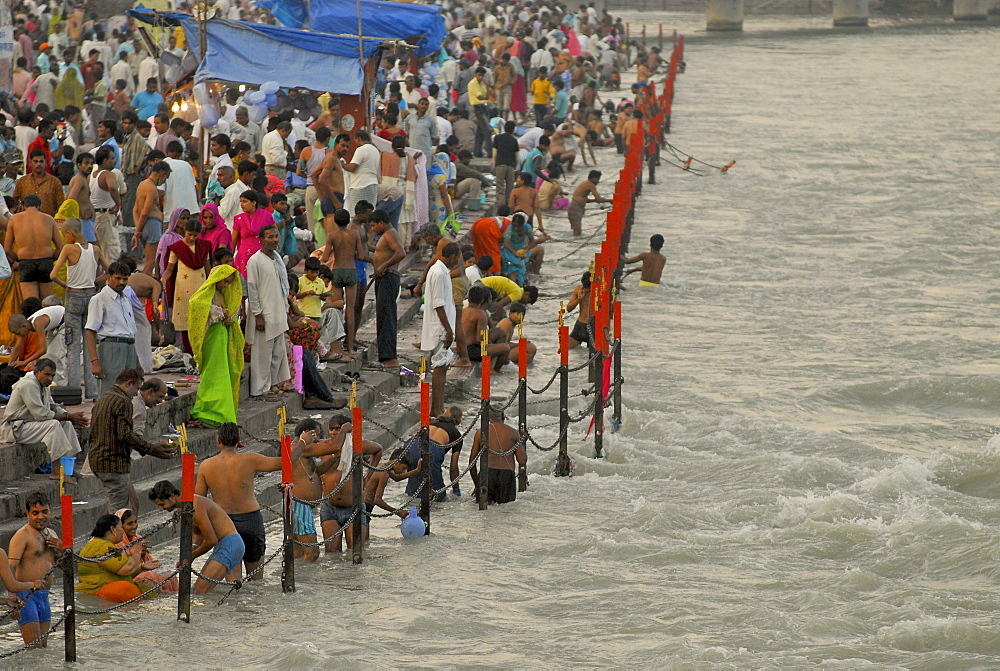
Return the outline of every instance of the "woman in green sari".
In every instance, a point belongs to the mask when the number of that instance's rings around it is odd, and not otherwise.
[[[223,265],[214,268],[206,281],[191,297],[188,307],[188,334],[194,358],[201,376],[191,417],[205,427],[216,427],[226,422],[236,422],[240,390],[240,381],[244,363],[244,337],[237,319],[242,297],[242,288],[237,276],[237,271],[233,266]]]

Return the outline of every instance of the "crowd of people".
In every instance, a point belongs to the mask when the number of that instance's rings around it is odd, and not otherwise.
[[[171,346],[190,354],[201,376],[190,424],[218,429],[220,453],[200,466],[195,518],[204,539],[195,556],[213,551],[204,574],[217,578],[255,570],[263,554],[263,526],[256,501],[238,482],[281,466],[272,459],[236,453],[241,375],[249,363],[250,397],[271,399],[301,389],[305,408],[334,409],[334,398],[318,371],[323,362],[347,362],[359,356],[357,335],[368,290],[374,284],[377,357],[386,370],[399,367],[396,302],[401,290],[401,261],[426,244],[431,255],[411,292],[423,299],[423,325],[416,346],[433,368],[432,412],[445,425],[457,423],[443,403],[448,367],[469,367],[488,354],[496,370],[518,361],[517,326],[539,295],[528,276],[540,272],[550,234],[580,236],[587,204],[603,203],[596,151],[624,152],[649,105],[646,83],[666,68],[658,48],[627,42],[623,22],[590,6],[508,1],[441,2],[448,32],[439,50],[427,59],[387,49],[375,73],[376,114],[368,128],[349,129],[337,94],[285,88],[260,123],[251,119],[250,86],[213,87],[219,118],[204,128],[181,66],[188,45],[183,29],[161,28],[141,33],[129,17],[96,17],[83,2],[16,3],[13,90],[0,95],[0,226],[5,231],[0,266],[0,314],[8,317],[9,361],[0,371],[0,393],[10,397],[0,424],[0,440],[48,444],[55,479],[61,458],[81,452],[77,429],[92,427],[84,474],[100,477],[110,502],[85,551],[97,556],[134,535],[138,501],[130,479],[130,451],[171,459],[171,446],[146,442],[139,423],[168,390],[154,373],[153,348]],[[349,475],[341,448],[351,423],[335,414],[324,439],[316,422],[296,426],[295,485],[299,498],[321,499]],[[113,600],[133,599],[156,581],[155,562],[139,551],[114,564],[80,573],[82,589]],[[419,457],[409,446],[398,465],[365,481],[365,503],[401,513],[381,500],[387,480],[418,479]],[[38,566],[19,564],[17,581],[40,575],[44,551],[42,500],[32,500],[17,552],[33,543]],[[319,510],[324,539],[343,527],[354,505],[345,486]],[[236,0],[218,0],[222,17],[273,24],[267,10]],[[53,400],[53,386],[96,401],[91,417],[68,411]],[[314,510],[297,509],[295,536],[315,543]],[[167,481],[150,496],[163,509],[177,506],[179,492]],[[491,500],[512,501],[511,478],[491,479]],[[662,256],[642,256],[644,281],[658,283]],[[579,286],[572,300],[587,323],[586,286]],[[634,66],[639,83],[622,92],[622,72]],[[510,438],[500,415],[490,441]],[[438,483],[448,450],[434,452]],[[516,455],[490,468],[514,471]],[[376,465],[382,449],[371,443],[365,452]],[[26,638],[37,633],[29,617],[21,622]],[[574,343],[589,343],[588,332],[574,329]],[[480,216],[491,193],[496,215]],[[451,442],[441,427],[435,446]],[[319,550],[298,548],[307,561]]]

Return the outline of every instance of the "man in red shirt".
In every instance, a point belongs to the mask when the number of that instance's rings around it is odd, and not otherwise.
[[[97,66],[100,54],[97,49],[91,49],[88,55],[88,59],[80,68],[82,76],[83,74],[85,91],[89,93],[92,92],[97,80],[96,79],[95,71]]]
[[[62,153],[62,147],[61,142],[54,153],[51,149],[51,141],[54,135],[55,129],[55,123],[48,119],[41,119],[37,125],[38,135],[27,147],[27,154],[30,156],[35,149],[41,150],[45,156],[45,169],[47,173],[54,174],[53,159],[60,160]]]

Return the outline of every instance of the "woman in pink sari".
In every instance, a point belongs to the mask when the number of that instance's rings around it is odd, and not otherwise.
[[[128,509],[120,509],[114,514],[121,519],[124,536],[118,546],[122,547],[142,538],[137,532],[138,523],[135,513]],[[158,573],[153,570],[145,570],[134,576],[133,580],[137,583],[141,583],[151,586],[157,585],[166,578],[169,573]],[[142,563],[151,562],[157,563],[150,553],[146,541],[142,541],[124,551],[125,555],[129,557],[140,555]],[[160,588],[161,592],[174,594],[178,592],[178,579],[175,575]]]
[[[274,225],[274,219],[270,212],[266,209],[268,200],[264,194],[246,190],[240,197],[240,205],[243,212],[235,217],[232,235],[232,240],[235,250],[234,265],[244,278],[246,277],[246,266],[251,256],[262,248],[258,234],[265,226]]]
[[[202,224],[202,230],[198,239],[209,242],[213,253],[222,246],[231,250],[232,238],[232,234],[226,226],[224,220],[221,216],[217,205],[213,203],[209,203],[202,208],[200,219]]]

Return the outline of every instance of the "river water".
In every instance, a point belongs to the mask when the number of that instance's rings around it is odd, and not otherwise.
[[[689,69],[678,81],[671,143],[710,164],[738,161],[728,176],[686,174],[665,165],[640,200],[632,253],[654,232],[667,238],[663,287],[625,292],[625,426],[607,439],[607,459],[595,460],[592,446],[576,428],[570,436],[576,477],[551,478],[552,455],[530,450],[531,488],[514,503],[479,513],[469,496],[435,507],[432,537],[404,543],[395,525],[376,522],[370,557],[360,569],[338,558],[298,568],[299,592],[282,596],[275,572],[216,607],[215,599],[198,599],[191,626],[174,622],[174,602],[164,598],[105,618],[84,618],[79,644],[82,666],[233,667],[535,667],[600,666],[652,668],[968,668],[1000,665],[1000,487],[998,325],[997,255],[1000,167],[997,138],[1000,39],[995,28],[939,25],[839,34],[811,30],[818,19],[770,17],[764,26],[781,32],[692,40],[685,54]],[[541,385],[556,362],[553,327],[529,323],[551,318],[557,298],[584,269],[593,247],[546,267],[541,306],[530,314],[527,332],[542,348],[530,382]],[[599,159],[608,178],[617,172],[619,158],[606,151]],[[542,404],[531,425],[551,423],[555,408]],[[35,660],[57,665],[61,640]],[[551,259],[572,251],[572,243],[550,244]],[[543,445],[556,437],[552,428],[534,434]],[[176,556],[176,544],[157,550],[162,559]],[[553,220],[552,229],[565,237],[567,225]]]

